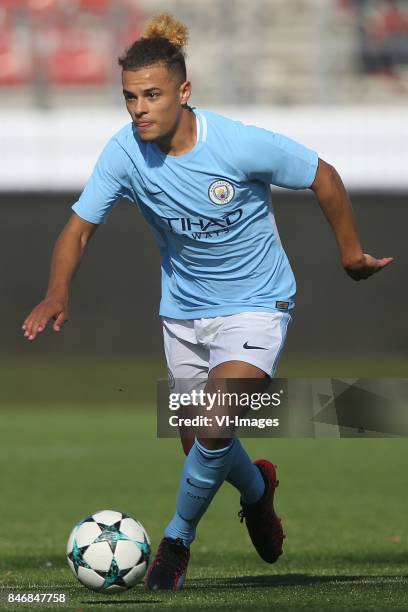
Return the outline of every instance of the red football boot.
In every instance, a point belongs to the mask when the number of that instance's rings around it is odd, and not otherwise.
[[[276,477],[276,466],[266,460],[260,459],[254,462],[261,472],[265,483],[265,491],[263,495],[257,502],[250,504],[241,503],[242,509],[238,512],[242,523],[245,517],[245,522],[252,542],[255,548],[262,559],[268,563],[275,563],[283,551],[282,546],[285,536],[282,529],[281,520],[275,513],[273,503],[275,490],[279,483]]]
[[[165,590],[170,590],[177,591],[182,589],[186,576],[188,563],[190,555],[190,550],[185,546],[180,538],[175,539],[167,538],[163,538],[159,546],[153,562],[148,571],[144,580],[144,586],[146,591]]]

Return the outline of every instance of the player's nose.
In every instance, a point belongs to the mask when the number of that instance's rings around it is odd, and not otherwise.
[[[141,98],[139,98],[134,108],[135,115],[136,117],[140,117],[148,112],[146,101]]]

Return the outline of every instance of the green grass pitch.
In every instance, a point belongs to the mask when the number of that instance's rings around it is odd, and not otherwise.
[[[178,593],[145,593],[140,584],[127,593],[107,595],[90,592],[77,582],[69,570],[65,558],[66,539],[75,522],[91,512],[104,508],[123,510],[141,521],[150,535],[154,551],[172,514],[183,456],[178,440],[157,440],[155,433],[155,408],[151,399],[153,374],[158,368],[139,367],[137,377],[133,365],[112,367],[108,364],[87,369],[87,388],[81,386],[80,366],[59,368],[49,365],[3,369],[4,381],[1,406],[0,547],[0,588],[33,592],[62,591],[70,597],[67,605],[43,606],[43,610],[147,610],[172,608],[179,610],[272,610],[283,611],[408,610],[407,444],[405,439],[373,439],[243,440],[252,458],[265,457],[276,462],[281,483],[276,498],[287,536],[284,555],[274,566],[263,563],[253,550],[244,526],[238,519],[239,502],[237,491],[225,483],[201,523],[193,549],[185,591]],[[0,601],[0,610],[40,610],[38,606],[6,604]]]

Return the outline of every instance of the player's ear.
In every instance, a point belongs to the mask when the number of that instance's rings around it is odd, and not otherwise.
[[[187,104],[191,94],[191,82],[189,81],[184,81],[180,86],[179,93],[180,91],[180,102],[182,106],[186,105]]]

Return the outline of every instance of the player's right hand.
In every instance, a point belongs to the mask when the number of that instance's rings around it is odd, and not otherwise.
[[[54,331],[59,332],[62,326],[68,319],[68,306],[67,301],[51,298],[46,298],[36,306],[25,320],[22,326],[22,330],[24,331],[24,337],[31,341],[35,339],[38,333],[43,332],[51,318],[55,320],[53,326]]]

